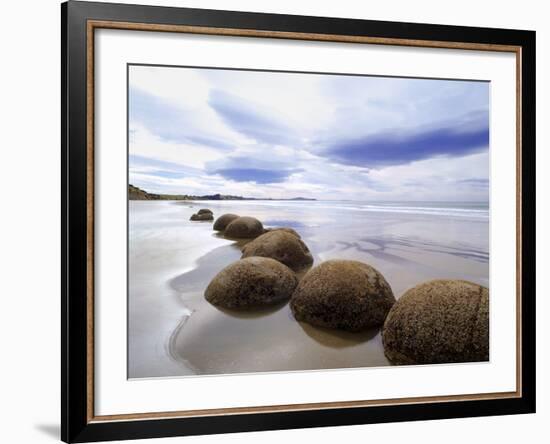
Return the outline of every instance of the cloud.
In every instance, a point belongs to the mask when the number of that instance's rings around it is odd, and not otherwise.
[[[192,171],[197,172],[201,170],[199,168],[187,166],[183,164],[139,155],[137,154],[130,154],[128,159],[130,168],[152,168],[160,170],[175,171]]]
[[[139,125],[133,123],[130,128],[129,147],[130,155],[149,159],[149,162],[165,162],[181,166],[179,167],[203,168],[207,162],[222,158],[227,151],[208,146],[170,141],[167,141],[150,132],[146,127]]]
[[[268,159],[262,157],[261,152],[244,157],[229,157],[208,163],[207,170],[210,174],[217,174],[229,180],[240,182],[254,182],[258,184],[266,184],[279,183],[283,182],[292,175],[303,170],[295,167],[295,161],[291,161],[292,158],[271,153]]]
[[[477,185],[483,180],[489,181],[488,177],[489,165],[489,154],[487,150],[455,158],[451,162],[448,158],[438,157],[416,161],[408,164],[396,165],[370,170],[368,174],[369,179],[375,183],[381,183],[388,187],[385,193],[379,193],[379,198],[389,200],[415,200],[420,201],[441,200],[464,201],[481,201],[488,200],[489,188]]]
[[[194,68],[174,68],[131,66],[129,80],[129,124],[130,176],[132,183],[150,191],[174,194],[232,194],[245,196],[280,198],[299,196],[323,199],[384,200],[483,200],[488,198],[489,83],[482,82],[287,73]]]
[[[241,182],[251,181],[260,184],[279,183],[284,182],[287,177],[298,170],[283,170],[265,169],[243,168],[229,168],[217,170],[214,173],[219,174],[228,179]]]
[[[228,125],[237,131],[260,142],[280,144],[293,140],[292,136],[292,129],[283,123],[282,119],[270,111],[251,101],[243,99],[235,95],[217,89],[213,89],[210,94],[208,103]]]
[[[403,164],[438,156],[453,157],[458,157],[486,149],[489,144],[489,128],[482,123],[488,124],[488,119],[473,126],[469,120],[465,125],[443,127],[408,133],[400,133],[396,131],[377,134],[360,139],[335,143],[326,150],[326,155],[333,160],[346,164],[359,165],[370,168],[378,168],[386,166]]]
[[[165,141],[181,143],[196,144],[227,150],[232,149],[233,145],[224,134],[217,135],[215,131],[204,131],[192,123],[196,118],[193,111],[177,106],[162,98],[156,97],[132,87],[129,91],[129,119],[132,125],[138,124],[143,125],[150,132]]]
[[[486,188],[490,187],[489,186],[489,180],[485,178],[471,178],[467,179],[461,179],[456,182],[460,185],[469,185],[473,187]]]

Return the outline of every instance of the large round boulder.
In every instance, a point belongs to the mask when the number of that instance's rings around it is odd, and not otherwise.
[[[393,363],[399,365],[488,361],[489,355],[489,304],[488,289],[474,283],[460,280],[433,280],[419,285],[407,291],[392,308],[384,324],[382,337],[386,357]]]
[[[269,258],[257,257],[251,257],[234,262],[226,267],[215,276],[205,290],[205,297],[210,303],[224,308],[235,309],[257,308],[286,300],[290,297],[298,282],[294,273],[287,267],[279,262]]]
[[[312,269],[303,277],[291,298],[290,306],[296,319],[316,326],[340,329],[355,332],[382,325],[389,311],[395,302],[394,296],[390,286],[380,272],[365,263],[351,260],[329,260]]]
[[[204,213],[200,214],[193,214],[190,218],[191,221],[212,221],[213,219],[213,214],[211,213]]]
[[[301,238],[301,237],[297,231],[292,228],[288,227],[278,227],[276,228],[271,228],[265,229],[265,233],[270,232],[282,231],[293,235],[299,238]]]
[[[268,257],[276,260],[286,265],[293,270],[296,271],[309,267],[313,262],[313,258],[306,244],[297,236],[289,232],[281,230],[275,230],[266,233],[258,237],[244,247],[242,257],[244,258],[253,256]]]
[[[264,229],[262,223],[258,219],[251,217],[244,216],[237,218],[231,222],[226,226],[224,235],[230,238],[254,238],[264,233]]]
[[[207,214],[213,214],[213,212],[209,209],[208,209],[202,208],[204,209],[199,209],[198,213],[197,213],[198,215]]]
[[[235,214],[227,213],[228,214],[224,214],[217,218],[214,224],[213,229],[217,231],[224,231],[229,223],[238,218],[239,218],[239,216]]]

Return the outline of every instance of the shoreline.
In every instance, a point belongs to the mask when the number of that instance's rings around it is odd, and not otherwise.
[[[145,353],[139,335],[128,341],[141,346],[128,349],[131,356],[135,352],[129,378],[170,377],[204,375],[377,367],[390,365],[384,355],[379,331],[356,334],[318,328],[294,320],[287,303],[269,310],[260,312],[233,312],[216,308],[204,299],[203,292],[211,278],[231,262],[240,258],[240,244],[217,235],[209,223],[188,222],[189,216],[200,206],[212,208],[216,217],[224,212],[253,214],[266,221],[266,226],[294,225],[310,248],[315,260],[314,265],[333,258],[362,260],[380,270],[388,280],[397,299],[406,289],[422,281],[436,277],[462,278],[488,286],[488,251],[475,243],[488,225],[487,221],[443,218],[434,223],[439,226],[442,220],[452,228],[456,240],[452,242],[433,229],[433,216],[377,213],[341,220],[338,212],[308,212],[308,205],[260,205],[254,201],[238,203],[227,201],[185,203],[163,202],[130,203],[132,211],[148,210],[154,225],[160,223],[163,242],[150,242],[147,232],[156,238],[159,231],[144,222],[145,235],[133,239],[137,261],[131,262],[130,279],[139,281],[139,271],[146,274],[151,291],[167,290],[164,299],[174,298],[174,304],[162,304],[158,299],[148,298],[140,301],[130,293],[130,305],[147,316],[148,334],[163,344],[164,355]],[[161,262],[151,269],[145,258],[150,255]],[[174,258],[162,261],[167,253],[178,251]],[[133,223],[139,226],[139,218],[132,214]],[[158,312],[153,308],[160,303],[164,307]],[[130,337],[137,330],[130,328]],[[130,325],[136,327],[135,319]]]

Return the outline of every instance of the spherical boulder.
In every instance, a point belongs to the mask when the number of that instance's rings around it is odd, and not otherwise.
[[[213,214],[213,213],[210,209],[206,209],[202,208],[204,209],[198,209],[200,210],[196,213],[199,215],[206,214]]]
[[[488,361],[489,357],[489,304],[488,289],[474,283],[460,280],[433,280],[419,285],[409,290],[398,300],[389,313],[384,324],[382,336],[386,357],[395,365],[470,362]]]
[[[200,214],[193,214],[190,218],[191,221],[212,221],[213,219],[213,214],[211,213],[204,213]]]
[[[298,282],[294,273],[287,267],[274,259],[259,257],[251,257],[234,262],[226,267],[215,276],[206,289],[204,294],[206,299],[214,305],[231,309],[239,309],[256,308],[273,304],[289,299]]]
[[[278,227],[276,228],[269,228],[265,230],[266,234],[268,232],[273,232],[280,231],[288,233],[293,235],[299,238],[301,238],[301,237],[297,231],[292,228],[288,227]]]
[[[251,217],[243,216],[245,217],[239,217],[235,219],[226,226],[224,236],[231,238],[254,238],[264,233],[264,229],[262,223],[258,219]]]
[[[229,223],[238,218],[239,216],[235,214],[227,213],[228,214],[224,214],[217,218],[214,224],[213,229],[217,231],[224,231]]]
[[[382,325],[389,311],[395,302],[394,296],[390,286],[380,272],[367,264],[358,261],[348,260],[329,260],[308,271],[300,282],[292,296],[290,305],[295,318],[299,321],[303,321],[315,326],[332,328],[355,332]]]
[[[243,250],[242,258],[254,256],[267,257],[274,259],[286,265],[293,270],[297,271],[310,266],[313,262],[313,258],[306,244],[298,237],[288,232],[281,230],[275,230],[266,233],[258,237],[251,242],[244,246]]]

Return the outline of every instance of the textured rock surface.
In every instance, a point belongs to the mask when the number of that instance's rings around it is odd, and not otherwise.
[[[359,331],[372,327],[381,326],[384,322],[386,316],[395,301],[391,288],[385,279],[376,269],[362,262],[347,260],[329,260],[310,270],[300,282],[291,299],[291,309],[296,319],[313,325],[352,331]]]
[[[224,308],[241,309],[259,307],[276,303],[290,298],[298,282],[293,272],[286,266],[272,259],[259,257],[250,257],[232,263],[216,275],[205,290],[205,297],[210,303]]]
[[[239,217],[239,216],[235,214],[227,213],[228,214],[224,214],[217,218],[214,224],[213,229],[217,231],[221,231],[225,230],[228,224]]]
[[[297,236],[289,232],[282,230],[272,230],[258,237],[248,244],[243,249],[243,258],[254,256],[267,257],[274,259],[286,265],[290,268],[296,271],[310,266],[313,262],[313,258],[306,244]]]
[[[407,291],[394,306],[388,315],[383,328],[383,343],[386,356],[393,364],[421,364],[488,361],[489,357],[489,304],[488,289],[470,282],[458,280],[434,280],[419,285]]]
[[[213,214],[213,212],[209,209],[199,209],[200,210],[196,213],[199,215],[206,214]]]
[[[239,217],[231,222],[226,226],[225,232],[225,236],[232,238],[254,238],[264,233],[264,229],[262,223],[258,219],[251,217],[243,216],[245,217]]]
[[[212,221],[213,219],[213,214],[211,213],[205,213],[201,214],[193,214],[190,218],[191,221]]]
[[[281,231],[292,234],[293,235],[299,238],[301,238],[301,237],[298,232],[293,229],[294,228],[286,227],[279,227],[277,228],[270,228],[265,230],[265,232],[272,232]]]

